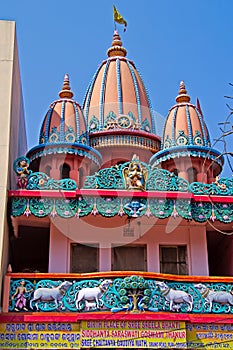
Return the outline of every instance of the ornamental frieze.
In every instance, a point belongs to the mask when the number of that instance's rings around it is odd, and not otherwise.
[[[9,312],[50,312],[54,311],[67,312],[100,312],[107,311],[111,313],[125,312],[129,313],[152,312],[187,313],[192,313],[233,314],[233,300],[232,283],[216,282],[197,282],[147,278],[135,275],[130,275],[126,277],[108,278],[72,279],[68,277],[65,279],[41,279],[36,277],[32,278],[11,278],[9,298]]]
[[[194,202],[190,200],[182,199],[159,199],[153,198],[149,199],[143,198],[121,197],[104,197],[80,196],[77,198],[39,198],[35,197],[31,198],[19,197],[12,198],[12,216],[15,217],[22,215],[28,216],[33,215],[40,218],[41,217],[49,216],[53,217],[58,216],[63,218],[82,217],[89,215],[108,217],[121,216],[126,215],[133,218],[144,216],[150,217],[153,216],[160,219],[171,217],[175,218],[180,217],[187,220],[193,220],[201,223],[209,220],[213,221],[218,220],[224,223],[228,223],[233,221],[233,203],[221,203],[199,202]]]
[[[214,195],[229,196],[233,195],[233,179],[217,177],[213,183],[209,184],[198,182],[189,183],[188,181],[166,170],[154,167],[140,161],[138,157],[134,155],[131,161],[108,168],[101,169],[93,175],[87,176],[84,183],[84,189],[124,190],[143,191],[160,191],[165,192],[169,191],[186,192],[192,193],[195,195]],[[77,189],[77,185],[75,181],[69,178],[58,180],[51,178],[46,174],[41,172],[33,172],[30,169],[30,160],[25,157],[19,157],[14,162],[14,170],[17,176],[17,184],[19,189],[36,190],[61,190],[72,191]]]

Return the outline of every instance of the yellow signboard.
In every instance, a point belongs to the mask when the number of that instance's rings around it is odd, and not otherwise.
[[[168,349],[172,348],[176,349],[187,348],[186,341],[186,333],[185,322],[171,321],[118,321],[83,321],[81,324],[81,348],[87,348],[91,347],[100,348],[114,347],[127,348],[161,348]]]
[[[0,323],[0,349],[69,349],[80,349],[80,324],[76,323]]]
[[[92,321],[83,321],[75,323],[0,323],[0,349],[59,349],[102,348],[128,348],[181,349],[204,349],[208,350],[215,349],[233,349],[233,324],[194,324],[176,321],[130,320],[96,320]]]
[[[213,349],[233,349],[233,324],[208,324],[186,324],[187,332],[187,347],[190,349],[204,349],[208,350]]]

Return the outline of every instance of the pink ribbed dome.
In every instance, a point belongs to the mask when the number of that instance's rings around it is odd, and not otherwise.
[[[41,162],[41,168],[45,173],[45,167],[50,166],[56,156],[57,162],[63,163],[65,158],[70,159],[90,159],[87,161],[88,167],[90,161],[99,167],[101,163],[102,158],[99,152],[90,147],[89,142],[89,137],[81,106],[73,99],[73,93],[71,90],[69,80],[69,76],[66,74],[64,78],[63,86],[59,94],[59,99],[51,103],[48,111],[42,123],[38,145],[29,150],[27,156],[30,160],[32,166],[38,171],[39,167],[39,162]],[[70,162],[70,169],[74,168],[74,163]],[[55,178],[59,178],[59,172],[55,175]],[[56,168],[54,172],[58,171]],[[73,178],[77,180],[75,176]]]
[[[42,124],[39,140],[39,144],[47,144],[68,143],[73,144],[77,143],[82,144],[88,144],[88,140],[86,124],[81,107],[73,98],[73,93],[70,88],[69,79],[68,75],[66,73],[62,89],[59,93],[59,99],[55,101],[51,104]]]
[[[108,130],[108,131],[125,130],[141,130],[141,131],[155,134],[155,128],[152,108],[149,97],[141,77],[138,72],[133,62],[126,57],[127,51],[122,47],[122,43],[119,34],[115,30],[113,38],[112,45],[107,52],[108,58],[100,65],[89,86],[85,97],[83,109],[85,118],[88,124],[88,129],[90,133]]]
[[[190,103],[190,98],[186,90],[184,82],[181,80],[179,93],[176,99],[176,104],[170,109],[165,123],[161,150],[150,158],[150,165],[156,166],[160,165],[164,168],[173,172],[175,168],[181,177],[183,177],[189,181],[212,181],[213,177],[217,176],[220,172],[223,165],[224,160],[220,153],[211,147],[209,133],[199,105],[196,106]],[[192,174],[197,173],[197,178],[191,179],[187,171],[191,169]]]
[[[165,149],[178,146],[200,146],[211,147],[210,142],[209,133],[203,117],[201,111],[194,105],[190,103],[190,98],[187,93],[183,80],[180,84],[180,88],[179,93],[176,99],[176,103],[170,110],[167,117],[165,124],[163,136],[163,142],[162,149]]]

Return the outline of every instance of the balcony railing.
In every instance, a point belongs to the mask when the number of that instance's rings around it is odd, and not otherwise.
[[[113,272],[78,274],[53,274],[31,273],[9,273],[5,276],[3,312],[10,314],[15,313],[32,314],[36,315],[57,313],[75,315],[76,318],[89,317],[93,313],[99,317],[103,314],[108,315],[116,315],[123,312],[129,315],[142,314],[153,318],[162,313],[166,313],[166,318],[172,318],[174,313],[178,319],[202,318],[206,316],[226,316],[233,321],[233,277],[214,277],[182,276],[161,274],[146,272]]]

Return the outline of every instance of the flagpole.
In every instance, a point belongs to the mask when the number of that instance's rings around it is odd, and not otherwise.
[[[127,23],[127,22],[121,15],[114,5],[113,6],[113,13],[114,27],[116,31],[116,22],[120,24],[124,24],[124,32],[126,31]]]
[[[114,29],[116,32],[116,23],[114,17],[114,4],[113,7],[113,19]]]

